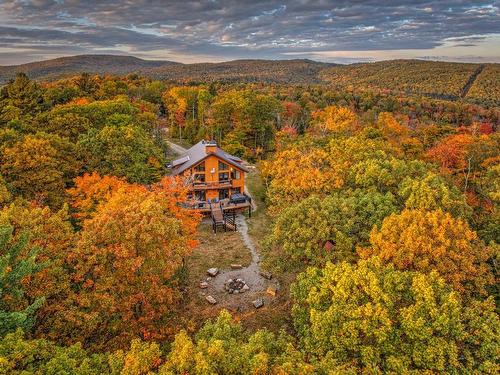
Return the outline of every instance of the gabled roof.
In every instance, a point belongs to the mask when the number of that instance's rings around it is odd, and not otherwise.
[[[243,160],[227,153],[220,148],[213,142],[202,140],[189,149],[182,155],[172,162],[172,171],[175,176],[194,166],[209,156],[213,155],[231,165],[248,173],[248,170],[241,164]],[[216,146],[216,152],[207,153],[206,148],[208,146]]]

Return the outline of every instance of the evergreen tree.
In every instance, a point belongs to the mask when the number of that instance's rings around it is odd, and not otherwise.
[[[36,257],[41,248],[35,248],[30,251],[26,257],[21,257],[28,243],[29,237],[28,233],[24,233],[17,242],[12,242],[13,230],[12,226],[2,226],[0,229],[0,335],[16,330],[18,327],[28,331],[32,326],[34,322],[34,312],[44,303],[44,298],[38,298],[28,306],[21,310],[14,309],[11,305],[16,305],[9,302],[23,296],[24,292],[22,280],[26,277],[36,273],[45,267],[45,263],[37,263]]]

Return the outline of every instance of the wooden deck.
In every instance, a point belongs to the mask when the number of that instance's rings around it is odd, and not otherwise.
[[[220,202],[222,207],[223,212],[230,211],[238,211],[248,209],[251,214],[251,207],[252,207],[250,198],[246,202],[240,203],[232,203],[227,200],[223,200]],[[211,207],[209,203],[205,201],[191,201],[183,203],[183,206],[189,209],[197,210],[202,213],[207,214],[211,213]]]

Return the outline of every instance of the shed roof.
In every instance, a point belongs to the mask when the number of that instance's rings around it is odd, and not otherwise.
[[[209,156],[212,155],[245,172],[249,171],[241,164],[243,160],[227,153],[217,146],[217,144],[213,141],[208,141],[202,140],[190,148],[186,152],[172,162],[172,171],[175,176],[194,166]],[[216,148],[215,152],[208,153],[206,149],[208,145]]]

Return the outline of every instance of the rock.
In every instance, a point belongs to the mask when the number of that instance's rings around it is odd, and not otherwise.
[[[261,271],[259,274],[263,277],[269,280],[273,279],[272,278],[272,274],[269,272]]]
[[[267,289],[266,293],[274,297],[277,294],[278,290],[276,287],[271,286],[270,285]]]
[[[205,298],[209,303],[213,305],[217,304],[217,301],[213,296],[209,295],[205,297]]]
[[[241,269],[244,267],[240,264],[231,264],[231,269]]]
[[[242,282],[244,281],[240,278],[236,279],[236,282]]]
[[[213,277],[214,277],[219,273],[219,269],[217,268],[211,268],[207,270],[207,274]]]
[[[238,294],[241,292],[237,289],[235,289],[233,293],[234,294]]]
[[[199,285],[199,286],[201,289],[205,289],[208,288],[208,283],[206,282],[201,282]]]
[[[208,282],[212,280],[212,279],[213,278],[209,277],[207,278],[206,279],[207,283]]]
[[[248,285],[246,284],[242,287],[242,291],[248,291],[250,289]]]
[[[264,304],[264,300],[261,298],[259,298],[255,300],[252,303],[253,305],[256,309],[261,308]]]

